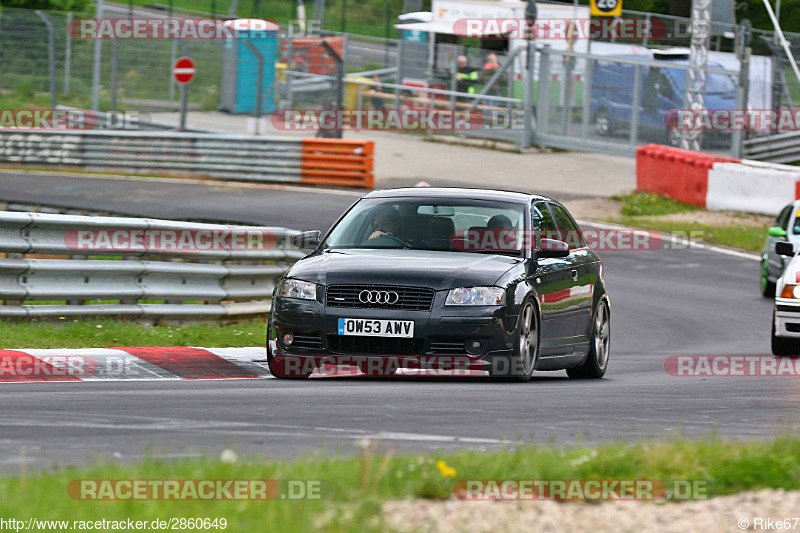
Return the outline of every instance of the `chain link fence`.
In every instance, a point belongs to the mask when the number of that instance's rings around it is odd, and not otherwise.
[[[177,109],[179,92],[171,72],[173,62],[182,55],[190,55],[197,66],[197,74],[189,91],[189,101],[193,109],[213,110],[219,105],[224,41],[218,40],[177,42],[168,40],[102,40],[100,44],[101,57],[99,87],[99,105],[101,110],[150,110]],[[86,108],[90,108],[92,87],[95,41],[71,38],[67,30],[70,20],[93,16],[50,11],[38,12],[33,10],[4,8],[0,13],[0,62],[3,66],[3,74],[0,78],[0,90],[6,96],[15,96],[15,107],[27,107],[48,102],[49,86],[48,29],[42,17],[52,22],[55,48],[55,72],[58,103]]]

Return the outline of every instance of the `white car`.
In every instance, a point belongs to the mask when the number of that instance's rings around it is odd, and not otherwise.
[[[796,246],[800,245],[800,200],[797,200],[783,207],[775,220],[773,227],[769,228],[768,235],[765,241],[765,247],[762,255],[760,285],[762,296],[771,298],[775,296],[776,284],[790,258],[781,256],[775,252],[775,243],[782,241],[788,241]]]
[[[790,259],[781,276],[777,279],[771,342],[772,351],[773,355],[800,355],[800,254],[795,254],[794,246],[791,242],[779,241],[774,245],[774,252],[779,255]]]

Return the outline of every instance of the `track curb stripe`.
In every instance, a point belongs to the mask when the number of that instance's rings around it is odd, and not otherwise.
[[[266,365],[254,362],[265,359],[265,349],[261,347],[208,349],[195,347],[128,347],[120,348],[62,349],[0,350],[0,383],[53,381],[68,382],[84,381],[175,380],[247,379],[269,377],[270,373]]]
[[[57,367],[41,358],[22,351],[10,350],[0,350],[0,382],[30,382],[53,381],[80,381],[80,378],[70,375],[69,368]]]
[[[202,348],[182,347],[159,348],[141,347],[121,348],[130,354],[162,369],[183,379],[209,379],[254,378],[258,376],[239,366]]]

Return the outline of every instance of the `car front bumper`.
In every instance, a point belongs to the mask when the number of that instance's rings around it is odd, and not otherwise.
[[[800,301],[795,299],[777,298],[775,305],[775,333],[777,337],[800,338]]]
[[[319,363],[346,364],[365,359],[384,358],[401,361],[401,367],[413,368],[417,364],[424,366],[436,362],[456,361],[459,366],[468,365],[474,368],[482,368],[496,358],[509,358],[513,352],[513,336],[518,316],[508,314],[505,306],[444,306],[447,291],[437,291],[430,311],[397,310],[386,308],[345,308],[325,306],[321,301],[276,297],[270,317],[269,340],[272,357],[293,356],[302,359],[310,358]],[[414,320],[414,338],[410,339],[337,335],[339,318]],[[482,347],[479,351],[468,352],[464,343],[469,341],[479,341]],[[291,346],[285,346],[281,335],[291,331],[295,340]]]

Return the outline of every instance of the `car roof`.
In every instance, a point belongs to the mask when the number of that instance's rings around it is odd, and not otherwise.
[[[544,196],[514,191],[474,188],[452,187],[406,187],[402,188],[376,190],[369,193],[364,198],[391,198],[395,197],[418,198],[428,198],[432,197],[454,199],[458,198],[492,200],[520,203],[527,203],[532,200],[554,201]]]
[[[612,62],[614,58],[623,58],[638,59],[661,62],[665,64],[668,69],[670,64],[679,65],[690,65],[690,60],[685,58],[659,58],[647,57],[640,54],[616,54],[608,56]],[[707,61],[705,65],[715,68],[725,69],[723,65],[715,61]],[[636,66],[631,64],[626,64],[630,66]]]

